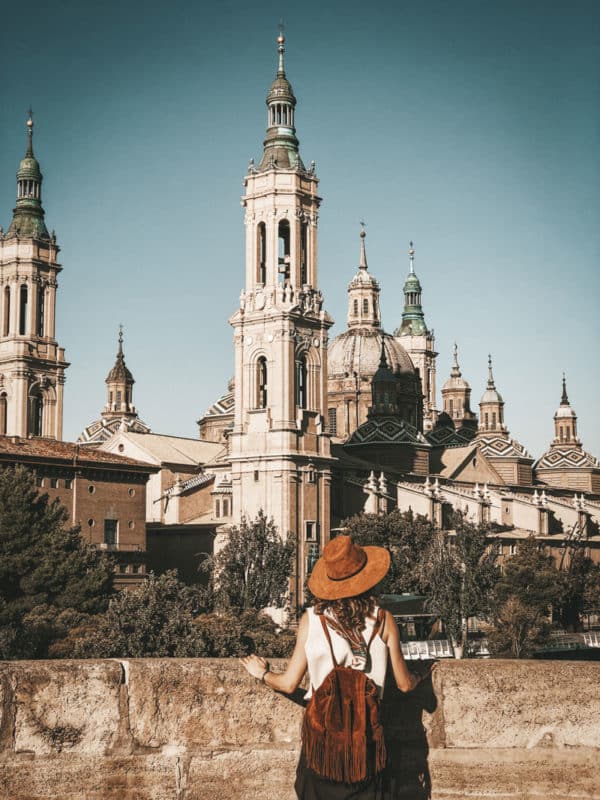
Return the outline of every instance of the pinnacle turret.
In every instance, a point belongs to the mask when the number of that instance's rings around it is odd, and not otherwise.
[[[43,178],[39,164],[34,154],[33,143],[33,132],[34,128],[33,113],[30,109],[26,123],[27,131],[27,144],[25,156],[21,161],[17,173],[17,194],[16,205],[13,211],[13,218],[5,237],[50,239],[44,220],[44,211],[42,205],[42,193],[41,189]]]
[[[284,62],[285,44],[285,38],[282,31],[277,39],[278,55],[278,67],[276,77],[271,86],[266,100],[268,112],[267,133],[264,143],[264,153],[257,171],[264,171],[272,169],[305,169],[299,154],[299,145],[294,124],[294,120],[296,101],[292,87],[286,75]]]
[[[421,302],[422,288],[414,269],[414,260],[415,252],[412,240],[409,245],[409,273],[403,288],[404,296],[404,306],[401,325],[395,332],[394,336],[417,335],[427,334],[428,331]]]

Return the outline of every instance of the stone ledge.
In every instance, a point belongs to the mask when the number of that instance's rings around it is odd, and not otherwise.
[[[236,660],[153,659],[140,660],[5,662],[0,665],[0,800],[214,800],[292,800],[295,766],[298,754],[302,705],[267,689],[250,678]],[[526,800],[544,795],[550,798],[600,798],[600,698],[595,690],[600,680],[600,664],[582,662],[442,661],[434,675],[434,685],[426,684],[407,696],[388,686],[384,706],[392,777],[397,800],[484,800]],[[274,662],[275,670],[285,662]]]

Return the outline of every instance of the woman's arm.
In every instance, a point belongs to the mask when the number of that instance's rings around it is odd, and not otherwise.
[[[302,617],[299,625],[295,647],[285,672],[279,673],[270,672],[268,662],[263,658],[253,655],[240,659],[241,663],[252,676],[263,681],[269,688],[288,694],[293,693],[300,684],[307,669],[307,661],[305,653],[305,645],[307,638],[309,621],[307,612]]]
[[[407,692],[415,689],[422,679],[411,673],[409,671],[402,653],[399,630],[396,622],[392,614],[388,611],[385,612],[384,631],[382,638],[388,647],[392,668],[397,687],[403,692]]]

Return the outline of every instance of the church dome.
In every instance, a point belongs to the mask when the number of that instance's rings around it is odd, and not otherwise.
[[[382,343],[383,338],[387,363],[394,374],[414,375],[415,371],[409,355],[393,337],[380,329],[364,328],[353,328],[337,336],[329,346],[328,351],[328,373],[330,377],[344,377],[355,372],[362,377],[372,378],[380,366]]]
[[[503,403],[502,397],[498,391],[494,388],[487,388],[481,398],[480,404],[493,403]]]

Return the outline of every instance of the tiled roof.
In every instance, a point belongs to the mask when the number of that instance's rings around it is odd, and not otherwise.
[[[9,436],[0,436],[0,460],[4,462],[13,458],[17,460],[50,460],[67,461],[71,464],[92,465],[102,465],[120,467],[135,467],[150,471],[155,471],[148,464],[126,457],[90,448],[83,447],[76,443],[65,442],[43,437],[24,438]]]
[[[536,464],[535,468],[553,469],[578,468],[599,468],[600,464],[597,459],[581,447],[566,444],[551,447],[547,452],[543,454]]]

